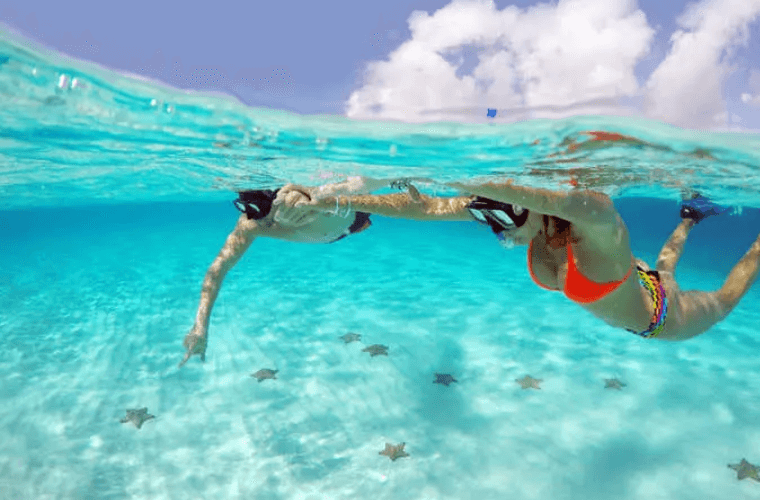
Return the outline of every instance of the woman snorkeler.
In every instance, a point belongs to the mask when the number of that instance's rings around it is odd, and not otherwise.
[[[571,300],[612,326],[623,328],[641,337],[669,340],[684,340],[703,333],[728,315],[755,281],[760,267],[760,235],[731,271],[720,289],[712,292],[682,291],[675,280],[674,273],[689,232],[703,218],[717,213],[703,198],[687,201],[681,209],[682,220],[660,251],[654,270],[632,255],[627,228],[608,195],[588,190],[558,191],[513,185],[512,181],[477,184],[452,183],[447,185],[471,195],[454,197],[432,197],[420,194],[412,185],[407,185],[409,192],[377,195],[309,197],[307,188],[291,185],[282,189],[299,191],[307,196],[289,198],[294,206],[326,211],[354,210],[392,217],[419,220],[475,220],[489,225],[504,246],[527,245],[527,261],[529,274],[537,285],[548,290],[561,291]]]

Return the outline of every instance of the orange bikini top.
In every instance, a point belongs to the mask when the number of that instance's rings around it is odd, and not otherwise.
[[[598,283],[590,280],[581,273],[577,268],[572,250],[572,246],[568,241],[567,250],[568,269],[564,285],[564,293],[571,300],[575,302],[585,304],[594,302],[604,297],[616,289],[624,282],[625,282],[632,273],[633,265],[623,279],[619,281],[604,283]],[[532,240],[528,250],[528,268],[533,281],[538,285],[543,288],[554,291],[559,291],[561,290],[549,287],[540,282],[534,274],[532,262]]]

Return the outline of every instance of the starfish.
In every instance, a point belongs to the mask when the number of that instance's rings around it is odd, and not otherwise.
[[[448,374],[443,374],[435,373],[436,380],[432,382],[438,384],[442,384],[448,387],[452,382],[458,382],[452,375]]]
[[[628,384],[623,383],[614,377],[613,379],[605,379],[605,388],[613,389],[622,390],[622,387],[624,387]]]
[[[389,443],[385,443],[385,449],[378,454],[388,456],[391,461],[395,461],[396,459],[409,456],[409,454],[404,451],[405,444],[403,442],[395,446]]]
[[[521,384],[522,389],[526,389],[531,388],[540,389],[539,384],[543,379],[537,379],[533,378],[529,375],[527,375],[521,379],[514,379],[520,386]]]
[[[754,465],[748,462],[743,458],[739,464],[728,464],[728,467],[736,471],[738,480],[749,478],[760,482],[760,467]]]
[[[156,418],[155,416],[147,413],[147,408],[142,408],[138,409],[126,409],[126,416],[119,421],[122,423],[132,422],[139,430],[145,421]]]
[[[363,349],[362,352],[369,352],[371,357],[379,355],[383,355],[388,356],[388,346],[377,344],[373,344]]]
[[[261,369],[251,375],[253,377],[257,378],[259,383],[266,379],[276,379],[276,373],[280,370],[265,369]]]
[[[349,332],[349,333],[339,337],[339,338],[343,340],[345,344],[349,343],[362,340],[361,339],[361,335],[356,333]]]

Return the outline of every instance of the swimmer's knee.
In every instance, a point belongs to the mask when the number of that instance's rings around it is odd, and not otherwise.
[[[655,268],[658,272],[663,273],[673,273],[675,267],[674,262],[673,256],[662,256],[657,259],[655,264]]]
[[[719,317],[718,321],[721,321],[727,317],[740,301],[742,295],[738,295],[732,291],[722,289],[714,293],[716,300],[715,299],[716,307],[716,316]]]

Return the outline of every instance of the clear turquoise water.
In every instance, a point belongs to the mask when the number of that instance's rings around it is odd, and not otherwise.
[[[354,173],[383,177],[417,175],[442,180],[500,174],[538,185],[563,186],[571,168],[594,175],[601,188],[611,193],[631,232],[635,254],[651,262],[678,220],[678,181],[737,208],[736,213],[706,220],[693,231],[677,275],[684,288],[715,289],[760,231],[757,135],[683,131],[650,122],[595,117],[516,124],[420,125],[352,122],[334,117],[305,117],[243,107],[226,98],[184,94],[61,58],[4,34],[0,44],[0,326],[0,499],[230,498],[629,499],[760,498],[760,483],[737,480],[727,463],[760,462],[759,287],[755,286],[727,319],[702,336],[684,343],[647,342],[603,324],[561,296],[537,288],[526,274],[524,249],[505,251],[476,223],[416,223],[374,217],[372,229],[332,245],[301,245],[259,238],[227,278],[213,313],[206,363],[194,359],[180,370],[181,341],[194,319],[202,277],[235,221],[233,188],[267,187],[290,181],[310,183]],[[574,163],[545,162],[566,135],[598,128],[634,135],[658,147],[613,147],[576,155]],[[389,345],[390,356],[370,358],[357,344],[345,345],[336,337],[350,331],[362,333],[364,342]],[[126,408],[145,406],[157,417],[139,429],[118,423]],[[378,454],[386,442],[405,442],[410,457],[392,462]],[[523,391],[513,380],[527,374],[543,379],[541,391]],[[258,384],[248,375],[262,367],[279,369],[278,380]],[[432,384],[434,372],[451,372],[460,382],[448,388]],[[604,390],[605,377],[627,382],[623,391]],[[688,156],[697,148],[710,149],[712,158]],[[446,193],[431,183],[427,191]]]

